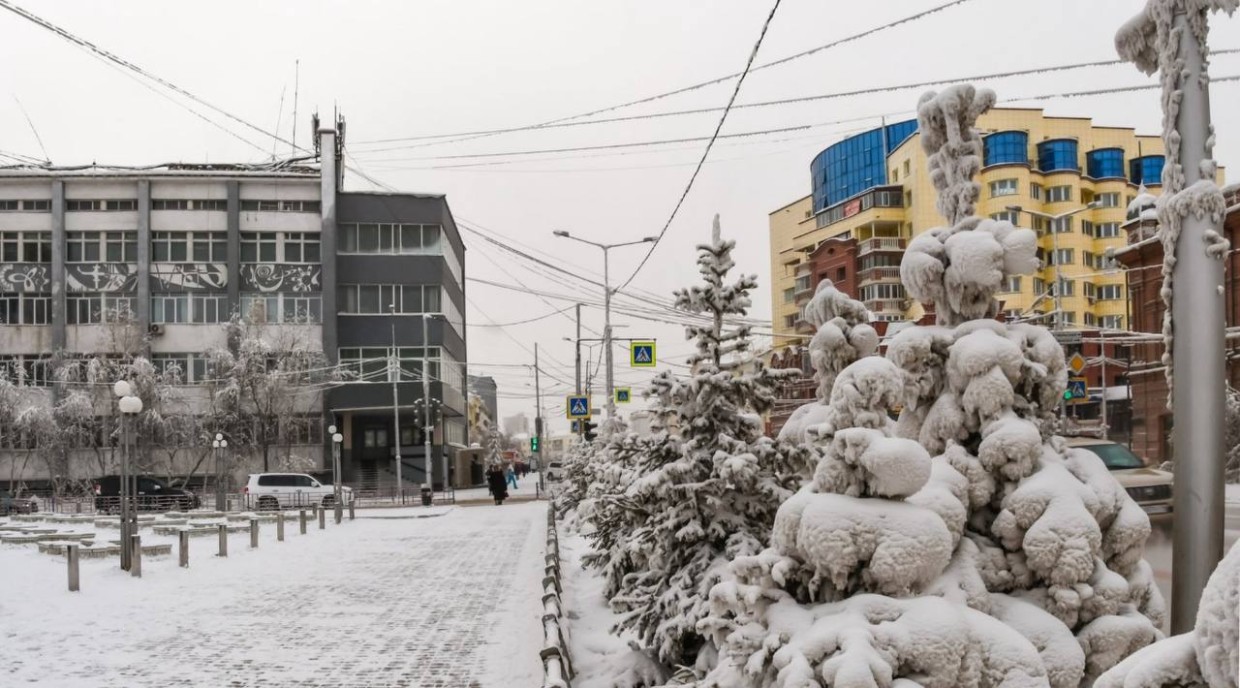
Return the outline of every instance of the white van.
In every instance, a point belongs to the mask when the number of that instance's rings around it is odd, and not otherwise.
[[[335,498],[333,485],[321,483],[309,475],[290,473],[263,473],[250,475],[243,491],[248,509],[269,509],[293,507],[306,507],[318,505],[327,508],[334,506]],[[352,489],[342,485],[342,502],[347,505],[353,501]]]

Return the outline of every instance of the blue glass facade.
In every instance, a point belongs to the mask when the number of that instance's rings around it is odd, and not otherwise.
[[[1093,179],[1124,178],[1124,151],[1120,148],[1105,148],[1089,151],[1086,156],[1087,175]]]
[[[1162,155],[1150,155],[1132,159],[1129,163],[1129,180],[1136,185],[1145,184],[1146,186],[1161,185],[1161,176],[1166,158]]]
[[[1054,139],[1039,143],[1037,147],[1038,157],[1038,169],[1043,172],[1066,171],[1079,171],[1078,152],[1078,142],[1070,139]]]
[[[1028,133],[1019,131],[1005,131],[988,135],[983,139],[984,153],[984,166],[1007,164],[1028,164]]]
[[[811,170],[814,212],[818,212],[873,187],[888,183],[886,155],[917,131],[917,120],[908,120],[885,127],[886,139],[884,143],[884,128],[879,128],[849,137],[829,147],[818,154],[811,163]]]

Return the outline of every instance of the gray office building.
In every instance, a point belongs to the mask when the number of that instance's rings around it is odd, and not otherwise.
[[[57,393],[52,374],[58,360],[108,350],[109,313],[127,310],[146,334],[143,351],[158,367],[175,364],[184,371],[184,395],[193,399],[196,385],[206,373],[205,352],[227,345],[224,325],[235,312],[293,331],[320,350],[328,362],[360,374],[358,379],[319,394],[307,413],[309,427],[294,450],[316,471],[330,470],[330,423],[343,434],[343,474],[349,485],[393,486],[398,442],[407,490],[426,478],[423,438],[413,414],[423,396],[422,371],[429,373],[429,396],[442,406],[442,421],[433,431],[434,481],[439,488],[454,450],[468,447],[465,384],[466,339],[464,289],[465,250],[445,197],[439,195],[342,191],[341,126],[318,130],[318,158],[259,165],[175,164],[138,168],[100,167],[0,167],[0,366],[15,374],[31,403],[52,403]],[[39,462],[18,462],[11,451],[0,450],[0,473],[36,482],[51,477]],[[74,465],[71,478],[89,478],[92,467]],[[237,473],[256,470],[253,459]],[[398,367],[389,366],[394,345]]]

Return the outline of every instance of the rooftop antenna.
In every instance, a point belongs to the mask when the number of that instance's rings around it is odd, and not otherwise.
[[[293,112],[293,119],[292,136],[290,142],[290,157],[296,157],[296,137],[299,99],[299,58],[295,62],[295,88]]]
[[[14,99],[29,125],[40,147],[43,154],[45,163],[50,165],[51,161],[43,142],[32,120],[17,96],[13,94]]]
[[[281,122],[284,102],[287,86],[285,85],[282,90],[277,115],[277,119],[274,132],[273,133],[273,148],[271,157],[275,161],[277,153],[277,148],[279,141],[279,127]]]

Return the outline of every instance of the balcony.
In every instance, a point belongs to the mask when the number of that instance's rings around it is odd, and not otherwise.
[[[902,314],[905,309],[905,299],[874,299],[863,302],[867,309],[876,314]]]
[[[794,330],[797,334],[812,335],[816,333],[816,328],[808,321],[798,317],[794,324]]]
[[[900,282],[900,268],[897,266],[876,266],[859,271],[858,276],[860,284],[864,284],[878,282]]]
[[[896,238],[877,237],[858,242],[858,254],[859,256],[874,252],[886,251],[899,252],[904,250],[906,243],[904,239]]]

